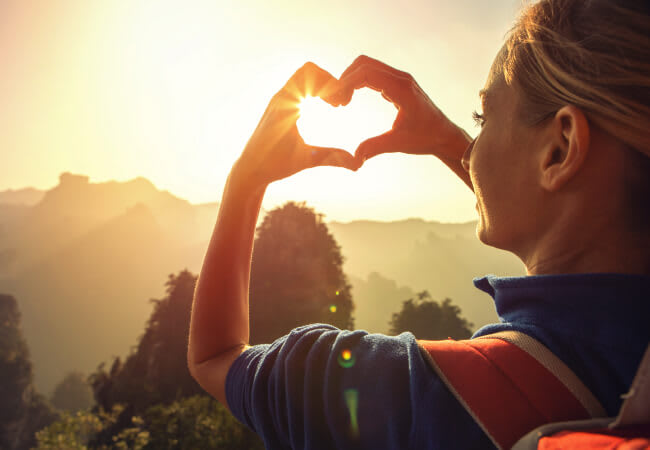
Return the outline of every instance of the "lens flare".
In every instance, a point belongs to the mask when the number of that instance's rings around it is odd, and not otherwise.
[[[329,306],[329,311],[332,313],[336,313],[337,311],[337,306],[333,304]]]
[[[358,391],[355,389],[348,389],[344,391],[344,396],[347,407],[349,412],[350,418],[350,431],[353,437],[358,437],[359,433],[358,419],[357,415],[358,409]]]
[[[349,368],[355,365],[355,359],[353,354],[352,353],[349,349],[345,349],[339,354],[338,359],[338,363],[344,368]]]
[[[340,292],[339,290],[336,290],[335,293],[336,296],[339,296]]]

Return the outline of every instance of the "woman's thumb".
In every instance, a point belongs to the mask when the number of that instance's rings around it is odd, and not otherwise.
[[[391,130],[383,134],[368,139],[359,144],[355,152],[355,157],[363,161],[373,157],[379,154],[385,153],[398,152],[400,148],[400,141],[398,136]]]

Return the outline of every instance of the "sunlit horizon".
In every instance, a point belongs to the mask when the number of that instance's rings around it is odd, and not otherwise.
[[[412,74],[436,104],[471,135],[477,133],[470,118],[489,66],[514,18],[520,1],[506,0],[477,5],[474,1],[412,3],[407,7],[392,3],[356,2],[304,3],[259,1],[243,4],[196,0],[179,7],[175,2],[88,2],[68,0],[55,4],[12,0],[0,4],[0,57],[4,63],[0,82],[0,142],[4,157],[0,172],[0,191],[28,187],[48,189],[56,185],[61,172],[89,175],[92,182],[123,181],[143,176],[160,188],[195,204],[218,201],[228,173],[258,122],[270,98],[305,61],[313,61],[336,77],[360,54],[366,54]],[[305,201],[331,220],[377,219],[390,220],[413,217],[458,223],[475,219],[473,194],[435,158],[392,154],[371,159],[356,173],[334,168],[314,168],[270,186],[264,204],[266,210],[290,200]],[[352,152],[360,140],[389,127],[396,109],[377,93],[360,90],[349,108],[356,113],[342,111],[329,127],[320,128],[318,119],[310,124],[314,139],[325,139]]]

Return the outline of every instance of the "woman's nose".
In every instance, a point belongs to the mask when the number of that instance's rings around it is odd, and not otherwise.
[[[469,172],[470,166],[470,156],[476,139],[474,139],[468,146],[465,151],[461,159],[461,163],[463,168],[466,172]]]

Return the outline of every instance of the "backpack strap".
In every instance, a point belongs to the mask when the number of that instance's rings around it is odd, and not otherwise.
[[[537,428],[526,435],[515,444],[513,450],[551,449],[562,448],[579,448],[583,449],[592,448],[650,448],[650,345],[648,345],[628,393],[623,396],[624,400],[616,418],[597,419],[552,423]]]
[[[505,331],[469,340],[418,341],[424,357],[453,394],[498,448],[510,448],[520,438],[531,430],[549,422],[584,419],[605,416],[604,408],[571,370],[558,358],[539,342],[526,334],[514,331]]]

